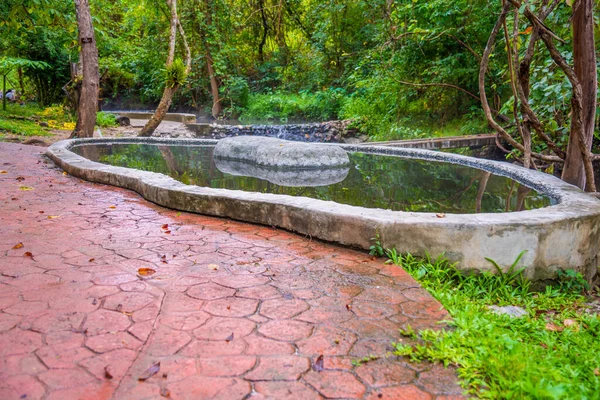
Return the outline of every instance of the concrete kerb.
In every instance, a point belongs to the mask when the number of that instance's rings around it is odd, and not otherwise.
[[[434,257],[442,253],[464,270],[492,270],[493,266],[485,258],[493,258],[503,269],[508,269],[522,251],[526,251],[520,262],[525,268],[525,276],[535,281],[554,278],[557,269],[571,268],[583,273],[590,282],[597,276],[600,259],[600,200],[552,176],[509,164],[426,150],[369,146],[339,145],[346,150],[460,164],[506,176],[553,198],[557,204],[545,208],[520,212],[489,214],[447,214],[441,218],[433,213],[416,213],[364,208],[308,198],[188,186],[162,174],[106,165],[88,160],[70,151],[74,145],[106,143],[135,143],[215,146],[217,140],[139,138],[121,138],[117,139],[80,139],[61,141],[50,147],[46,154],[58,165],[70,174],[86,180],[108,184],[134,190],[148,200],[170,208],[279,227],[317,238],[367,250],[372,243],[371,238],[378,234],[384,246],[419,255],[429,254]]]

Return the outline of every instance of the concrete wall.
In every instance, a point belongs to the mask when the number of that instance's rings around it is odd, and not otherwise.
[[[167,113],[164,118],[164,120],[169,121],[179,122],[184,124],[195,123],[196,121],[196,115],[192,114],[178,113]],[[119,116],[127,117],[130,119],[136,119],[149,120],[153,114],[152,112],[111,112]]]
[[[374,236],[379,233],[384,246],[419,255],[429,254],[434,257],[443,253],[463,270],[492,270],[492,265],[485,258],[494,259],[504,270],[508,269],[522,251],[527,251],[518,265],[525,267],[525,274],[530,280],[539,281],[554,278],[557,269],[574,269],[582,273],[590,282],[597,277],[600,260],[600,200],[552,176],[504,163],[424,150],[346,145],[341,145],[348,151],[356,151],[462,164],[509,177],[555,199],[556,205],[536,210],[493,214],[447,214],[442,218],[432,213],[416,213],[364,208],[307,198],[188,186],[161,174],[105,165],[90,161],[68,150],[72,145],[102,143],[109,141],[98,139],[78,139],[59,142],[48,148],[47,155],[70,174],[90,181],[105,183],[134,190],[150,201],[166,207],[279,227],[317,238],[363,249],[368,249]],[[108,139],[113,143],[204,144],[214,146],[215,140],[131,139]]]

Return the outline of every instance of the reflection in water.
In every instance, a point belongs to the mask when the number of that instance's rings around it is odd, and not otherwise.
[[[296,176],[272,174],[272,171],[259,171],[246,165],[216,164],[212,157],[212,146],[174,146],[138,144],[80,145],[72,150],[87,158],[107,164],[164,173],[186,184],[215,188],[220,188],[308,197],[370,208],[379,208],[402,211],[462,213],[516,211],[542,207],[552,204],[551,199],[517,183],[510,179],[472,168],[453,164],[360,153],[349,153],[351,164],[348,170],[312,171],[313,176]]]
[[[265,167],[252,163],[228,160],[215,158],[214,163],[218,170],[224,173],[236,176],[243,176],[252,177],[268,181],[280,186],[295,187],[309,187],[326,186],[342,182],[346,179],[349,171],[349,167],[331,168],[326,168],[317,170],[313,169],[308,170],[304,169],[278,169]]]

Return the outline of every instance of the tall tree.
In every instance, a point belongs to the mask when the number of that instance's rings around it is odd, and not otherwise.
[[[165,86],[161,100],[153,115],[140,132],[139,136],[148,137],[152,135],[164,118],[171,104],[173,96],[184,82],[191,69],[191,52],[182,26],[178,18],[177,9],[177,0],[166,0],[170,10],[170,24],[169,47],[166,65],[166,69]],[[175,60],[175,52],[177,33],[178,29],[186,52],[186,60],[185,67],[180,60]]]
[[[203,45],[205,50],[205,55],[210,83],[210,88],[213,104],[211,111],[211,113],[214,118],[218,118],[222,111],[222,105],[219,90],[219,84],[216,73],[214,69],[214,64],[210,48],[210,42],[209,37],[213,35],[212,31],[216,28],[213,27],[213,8],[211,4],[211,0],[205,0],[206,14],[205,13],[206,25],[206,32],[201,32]]]
[[[96,115],[98,102],[99,86],[99,78],[98,55],[91,14],[88,0],[74,0],[79,34],[78,38],[80,46],[80,61],[82,65],[82,80],[81,93],[77,113],[77,122],[72,137],[92,137],[96,120]]]
[[[574,71],[581,87],[581,120],[571,124],[571,130],[563,172],[562,179],[581,188],[585,188],[587,183],[594,184],[586,176],[585,154],[591,150],[594,130],[597,96],[597,74],[595,44],[594,37],[593,0],[576,0],[573,6],[572,26],[573,34],[573,57]]]
[[[539,2],[522,4],[517,0],[502,0],[502,10],[490,35],[480,64],[479,85],[481,102],[486,116],[493,129],[523,155],[523,166],[537,168],[536,161],[544,163],[564,163],[562,179],[588,191],[596,191],[592,161],[598,157],[591,154],[595,115],[597,83],[592,10],[593,6],[592,0],[577,0],[573,5],[571,24],[573,35],[573,68],[554,42],[567,43],[547,26],[545,21],[560,4],[560,0],[543,0]],[[570,109],[570,127],[566,152],[557,139],[556,131],[548,121],[544,122],[540,115],[540,106],[535,110],[530,99],[531,87],[531,68],[536,49],[536,43],[542,41],[556,69],[564,75],[570,85],[571,96]],[[503,127],[494,119],[487,99],[485,82],[489,61],[498,35],[503,29],[508,63],[508,70],[513,97],[512,102],[515,138],[513,138],[508,128]],[[542,144],[554,154],[550,154],[546,151],[532,151],[532,136],[534,132]],[[522,33],[530,34],[529,42],[520,53],[518,43]],[[530,26],[520,33],[520,18],[522,14]],[[507,20],[512,15],[512,35],[509,31]],[[551,105],[550,109],[554,112],[555,106]]]

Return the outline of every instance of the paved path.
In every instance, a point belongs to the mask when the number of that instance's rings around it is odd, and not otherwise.
[[[447,399],[461,393],[452,370],[428,364],[414,365],[391,356],[354,367],[352,361],[368,355],[382,355],[391,350],[390,343],[398,339],[397,328],[409,323],[416,327],[433,326],[448,314],[402,270],[361,253],[315,241],[280,230],[164,209],[145,201],[130,191],[84,182],[64,174],[43,157],[40,148],[0,143],[0,399],[139,399],[143,398],[202,399],[307,399],[328,398]],[[140,267],[158,271],[151,276],[138,276]],[[149,371],[159,363],[161,369],[151,377]]]

